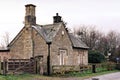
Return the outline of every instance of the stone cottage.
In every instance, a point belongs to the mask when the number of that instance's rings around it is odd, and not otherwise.
[[[46,73],[50,70],[53,65],[87,65],[88,63],[88,46],[84,43],[77,37],[70,33],[68,31],[65,24],[64,23],[61,19],[61,16],[58,15],[58,12],[53,18],[53,23],[51,24],[44,25],[40,25],[36,24],[35,8],[36,6],[32,4],[29,4],[25,5],[26,10],[25,17],[25,24],[21,31],[18,33],[16,37],[12,40],[8,46],[9,50],[10,58],[13,59],[29,59],[32,57],[41,57],[43,61],[43,65],[44,73]]]

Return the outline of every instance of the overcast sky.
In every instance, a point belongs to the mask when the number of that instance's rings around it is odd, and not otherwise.
[[[107,32],[106,33],[111,30],[114,30],[120,32],[120,0],[0,0],[0,39],[5,32],[9,32],[10,36],[10,40],[11,38],[12,40],[23,27],[25,25],[23,24],[25,13],[25,6],[23,5],[30,4],[35,4],[36,6],[36,12],[37,24],[50,24],[53,22],[53,18],[52,18],[57,12],[62,17],[65,22],[67,22],[67,27],[71,28],[75,26],[78,26],[82,24],[89,25],[94,25],[98,26],[96,28],[103,32]]]

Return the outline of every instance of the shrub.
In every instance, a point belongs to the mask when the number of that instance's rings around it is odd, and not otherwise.
[[[98,51],[95,51],[91,50],[90,52],[89,50],[88,57],[88,62],[91,63],[100,63],[104,61],[105,61],[105,56]]]
[[[116,64],[116,69],[120,70],[120,64]]]
[[[110,70],[114,70],[116,68],[116,64],[113,62],[107,62],[107,69]]]

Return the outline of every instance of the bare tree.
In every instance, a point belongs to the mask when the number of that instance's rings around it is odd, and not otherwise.
[[[112,31],[108,32],[108,34],[103,33],[96,29],[94,25],[80,25],[79,28],[75,29],[74,28],[74,33],[78,35],[81,39],[81,40],[87,44],[90,48],[90,50],[97,50],[104,54],[106,57],[110,51],[111,55],[112,53],[111,58],[113,60],[115,60],[116,57],[120,57],[120,33],[116,32],[117,31]]]
[[[80,37],[78,38],[82,38],[80,39],[88,45],[89,45],[89,36],[88,31],[89,33],[88,29],[89,30],[87,26],[85,25],[80,25],[79,27],[75,28],[74,29],[74,34],[78,35]]]
[[[115,58],[118,53],[117,51],[120,51],[118,49],[120,48],[116,48],[119,46],[119,40],[118,33],[114,31],[110,31],[107,35],[106,38],[107,36],[108,42],[108,47],[109,51],[111,54],[111,58]]]
[[[6,32],[5,33],[2,37],[1,43],[0,46],[1,49],[6,49],[9,43],[9,34],[10,33]]]
[[[97,30],[96,29],[94,25],[82,25],[81,27],[80,25],[78,29],[74,29],[74,33],[78,35],[79,37],[80,35],[81,40],[87,44],[90,48],[91,50],[96,49],[97,46],[96,45],[99,40],[99,39],[101,35],[101,33]]]

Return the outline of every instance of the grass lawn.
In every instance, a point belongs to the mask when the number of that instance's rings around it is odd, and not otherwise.
[[[50,80],[50,77],[45,76],[41,76],[37,74],[33,75],[35,74],[23,74],[19,75],[8,75],[6,76],[0,75],[0,80]]]
[[[48,77],[48,76],[41,76],[37,74],[36,75],[33,75],[33,74],[21,74],[21,75],[7,75],[7,76],[0,75],[0,80],[66,80],[66,78],[69,78],[69,79],[67,79],[67,80],[74,80],[73,78],[79,78],[79,80],[83,80],[84,78],[88,78],[93,76],[104,75],[104,74],[113,73],[113,72],[118,72],[118,70],[114,70],[114,71],[104,71],[104,72],[99,72],[99,73],[83,73],[83,74],[79,74],[79,73],[72,73],[68,75],[65,75],[65,76],[59,76],[59,77],[53,76],[53,77]],[[75,80],[76,80],[76,79]]]

